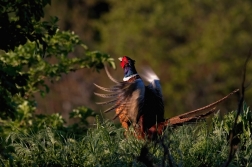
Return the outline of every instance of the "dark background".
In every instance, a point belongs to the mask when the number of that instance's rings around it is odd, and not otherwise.
[[[240,1],[179,0],[175,1],[151,0],[126,1],[112,0],[105,1],[101,0],[53,0],[52,5],[45,8],[46,19],[50,16],[57,16],[59,20],[59,29],[64,30],[73,30],[91,50],[98,50],[109,54],[117,61],[117,58],[126,55],[136,60],[136,68],[140,71],[141,67],[148,65],[156,72],[161,81],[164,96],[166,117],[169,117],[204,106],[221,98],[235,89],[240,87],[242,70],[247,55],[252,47],[252,1],[248,0]],[[112,84],[106,76],[104,71],[97,73],[91,70],[84,69],[64,76],[60,81],[50,84],[51,92],[44,99],[37,94],[38,106],[38,113],[48,113],[61,112],[67,120],[68,114],[73,108],[83,105],[90,107],[98,112],[102,111],[101,107],[96,105],[95,101],[102,100],[93,96],[95,90],[94,83],[104,86],[108,86]],[[220,105],[220,109],[224,112],[236,109],[237,105],[237,95]],[[117,70],[109,70],[116,79],[120,80],[124,77],[118,61]],[[248,65],[246,86],[252,80],[252,61]],[[250,85],[246,92],[246,102],[251,106],[252,91]],[[82,56],[78,48],[71,56]],[[106,114],[107,118],[114,114]]]

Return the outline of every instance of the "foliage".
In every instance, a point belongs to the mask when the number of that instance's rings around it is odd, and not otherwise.
[[[6,147],[10,147],[14,150],[6,156],[8,158],[1,158],[2,162],[7,165],[11,164],[15,166],[19,165],[24,166],[29,166],[33,165],[38,166],[124,166],[144,166],[138,160],[142,148],[146,146],[149,152],[147,155],[152,163],[161,166],[164,159],[168,167],[168,157],[164,157],[164,153],[165,149],[169,149],[170,155],[174,165],[181,166],[220,166],[224,163],[228,156],[229,147],[227,137],[234,121],[235,112],[231,112],[222,119],[216,114],[213,118],[213,127],[211,128],[205,123],[190,125],[186,125],[175,128],[168,127],[162,137],[166,148],[159,142],[150,142],[143,140],[137,140],[131,133],[127,133],[127,138],[124,137],[122,128],[117,128],[109,121],[101,121],[97,118],[97,123],[78,139],[73,135],[68,136],[64,135],[59,131],[49,127],[46,127],[35,133],[31,132],[25,133],[11,133],[5,142],[10,144]],[[238,150],[230,166],[249,166],[252,162],[252,145],[251,132],[252,128],[251,123],[251,111],[248,107],[244,107],[244,111],[239,117],[239,123],[242,123],[242,132],[238,138],[242,141],[238,145]]]
[[[87,120],[87,117],[92,116],[94,117],[96,115],[94,111],[88,108],[82,106],[82,107],[77,108],[73,110],[70,114],[70,118],[79,118],[81,120],[81,124],[82,122],[84,126],[88,126],[89,124]],[[79,126],[80,124],[78,123],[77,125]]]
[[[36,108],[36,102],[32,96],[38,91],[43,96],[48,93],[49,89],[46,83],[46,79],[52,82],[59,79],[63,73],[68,73],[83,68],[93,68],[96,70],[100,70],[105,62],[108,62],[113,65],[113,60],[107,54],[103,54],[99,52],[94,52],[86,51],[86,55],[80,58],[75,57],[71,58],[67,55],[78,45],[84,46],[75,33],[57,31],[55,35],[47,40],[48,47],[45,53],[46,58],[41,57],[42,51],[38,48],[34,42],[28,42],[23,46],[17,47],[14,52],[3,53],[0,58],[4,65],[2,69],[5,73],[7,77],[2,76],[1,85],[0,87],[3,94],[1,92],[1,119],[0,136],[4,137],[11,132],[20,131],[27,131],[31,128],[35,132],[49,124],[51,128],[61,129],[67,133],[73,133],[74,130],[78,130],[85,131],[88,125],[86,118],[95,115],[93,111],[84,107],[74,110],[73,114],[79,111],[82,117],[79,122],[79,125],[71,126],[73,127],[64,128],[65,122],[60,114],[53,114],[48,116],[35,114]]]
[[[31,100],[35,92],[40,92],[43,97],[49,90],[49,89],[45,82],[47,78],[52,82],[59,79],[63,73],[67,73],[83,68],[93,68],[97,70],[103,68],[103,63],[108,62],[113,65],[113,59],[109,57],[109,55],[98,52],[93,52],[87,51],[87,54],[78,59],[77,57],[69,58],[68,53],[73,51],[73,49],[78,45],[85,47],[75,33],[58,31],[53,37],[48,36],[46,41],[48,46],[45,54],[46,58],[40,57],[43,52],[34,42],[27,42],[24,46],[20,46],[16,48],[14,52],[8,52],[1,55],[0,59],[3,65],[2,71],[6,74],[2,76],[1,84],[2,90],[6,96],[1,97],[6,99],[3,99],[2,103],[4,106],[0,108],[7,115],[14,112],[14,111],[9,112],[13,105],[12,103],[16,103],[17,107],[26,101],[26,105],[27,104],[35,106]],[[14,116],[10,117],[14,119]]]
[[[0,98],[1,102],[0,107],[0,137],[3,139],[11,133],[16,132],[26,132],[31,131],[36,132],[48,125],[52,128],[62,131],[65,134],[73,133],[77,129],[85,132],[88,126],[87,117],[96,115],[91,110],[84,107],[75,110],[79,110],[82,117],[79,121],[80,125],[86,126],[71,126],[65,127],[65,121],[59,113],[46,116],[41,114],[39,115],[35,114],[37,103],[34,98],[34,94],[38,92],[43,96],[49,92],[48,82],[53,82],[60,79],[62,75],[84,68],[91,68],[97,71],[102,69],[105,62],[115,67],[113,60],[109,55],[96,51],[89,51],[80,39],[74,32],[66,31],[60,31],[56,25],[58,19],[53,17],[51,22],[41,21],[41,17],[43,17],[43,7],[50,2],[50,0],[36,1],[1,1],[1,12],[4,14],[0,16],[1,23],[0,28],[0,33],[6,34],[6,41],[1,40],[0,51]],[[82,48],[83,54],[77,57],[72,54],[76,47]],[[0,154],[4,155],[9,150],[0,142]]]
[[[44,39],[45,34],[54,35],[57,28],[55,24],[58,18],[53,18],[51,22],[42,21],[40,19],[44,17],[44,13],[43,9],[46,5],[51,3],[51,0],[30,0],[26,1],[6,0],[2,0],[0,3],[0,36],[6,40],[1,40],[0,45],[0,49],[7,51],[14,50],[15,46],[24,45],[28,40],[36,42],[42,44],[46,48],[46,43]]]

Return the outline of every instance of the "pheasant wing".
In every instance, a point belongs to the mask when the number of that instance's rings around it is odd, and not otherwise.
[[[137,79],[133,82],[119,82],[114,79],[109,73],[106,69],[107,74],[112,81],[116,83],[115,85],[110,88],[106,88],[95,84],[96,87],[104,91],[110,92],[114,92],[112,93],[106,94],[94,93],[98,96],[105,98],[113,98],[112,100],[96,103],[105,105],[108,104],[112,104],[112,106],[106,110],[105,109],[105,113],[110,111],[115,110],[116,112],[115,118],[119,117],[120,121],[137,123],[138,118],[142,110],[144,102],[145,87],[143,81],[139,78]]]
[[[146,86],[145,93],[145,101],[143,109],[142,120],[142,122],[144,130],[145,130],[158,123],[164,121],[164,104],[163,100],[162,91],[159,78],[158,77],[151,68],[147,67],[146,66],[143,70],[143,72],[141,75],[143,78],[144,79],[150,83],[148,84],[150,85]]]

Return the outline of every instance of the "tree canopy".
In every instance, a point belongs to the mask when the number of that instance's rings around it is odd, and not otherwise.
[[[58,29],[57,24],[58,18],[53,16],[51,21],[42,21],[44,14],[43,9],[45,5],[50,4],[50,0],[32,0],[30,1],[1,1],[1,5],[0,32],[5,35],[1,40],[0,51],[0,104],[0,121],[2,125],[0,128],[0,137],[4,137],[13,131],[26,130],[33,128],[37,130],[43,125],[42,122],[46,122],[55,126],[63,126],[65,120],[58,113],[54,115],[46,117],[36,114],[37,106],[38,103],[34,97],[35,93],[39,92],[41,96],[45,96],[49,91],[48,81],[54,82],[58,80],[65,74],[84,68],[91,68],[98,71],[102,69],[105,61],[114,67],[113,58],[106,54],[96,51],[90,51],[87,47],[73,31],[62,31]],[[83,118],[82,122],[87,125],[85,118],[89,116],[94,116],[93,111],[83,106],[80,106],[73,111],[71,117],[77,117],[82,114],[86,114]],[[77,47],[82,48],[82,54],[78,57],[69,55]]]

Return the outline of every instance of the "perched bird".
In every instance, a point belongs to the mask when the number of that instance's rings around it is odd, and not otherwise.
[[[111,76],[106,67],[105,67],[108,77],[116,84],[110,88],[106,88],[95,84],[95,86],[106,92],[112,92],[107,94],[94,93],[98,96],[105,98],[113,98],[112,100],[104,102],[99,102],[96,104],[113,104],[111,107],[104,111],[105,113],[114,110],[116,114],[114,119],[118,117],[121,123],[123,128],[127,129],[132,125],[134,129],[138,138],[145,138],[146,136],[152,140],[157,134],[162,134],[164,128],[169,125],[177,125],[182,124],[186,122],[195,122],[196,120],[204,118],[215,111],[215,106],[227,98],[232,94],[238,91],[237,89],[231,93],[223,98],[209,105],[196,110],[185,113],[169,119],[164,119],[164,104],[163,100],[162,91],[159,79],[155,73],[149,68],[145,68],[143,75],[139,75],[135,67],[135,61],[127,56],[119,58],[120,62],[120,66],[122,67],[124,74],[123,81],[120,82],[116,80]],[[150,83],[146,87],[142,78]]]
[[[141,135],[148,131],[149,128],[157,123],[164,122],[164,107],[161,86],[158,78],[154,72],[147,68],[145,75],[143,77],[151,83],[147,86],[144,85],[144,82],[138,73],[135,67],[135,61],[128,57],[124,56],[125,57],[119,58],[121,67],[123,68],[124,74],[123,81],[121,82],[114,80],[106,69],[108,75],[110,79],[116,83],[116,85],[110,88],[106,88],[99,86],[95,84],[98,88],[108,92],[114,92],[111,94],[102,94],[94,93],[98,96],[106,98],[114,97],[114,99],[110,101],[98,103],[99,104],[108,104],[113,103],[115,104],[104,112],[108,112],[115,109],[116,114],[115,118],[118,117],[123,127],[127,129],[132,125],[139,133]]]

